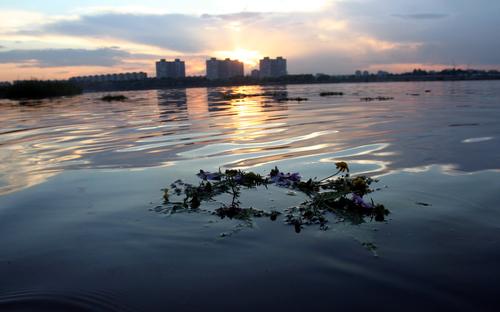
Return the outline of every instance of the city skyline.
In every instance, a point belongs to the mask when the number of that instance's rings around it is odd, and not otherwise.
[[[206,60],[206,67],[204,76],[210,80],[227,79],[245,76],[244,63],[237,59],[233,60],[229,58],[219,59],[212,57]],[[287,60],[279,55],[275,60],[267,56],[259,60],[259,65],[258,69],[253,69],[249,76],[254,76],[256,70],[258,78],[275,78],[287,75]],[[154,78],[158,79],[169,78],[179,79],[186,78],[185,65],[185,61],[177,58],[173,60],[161,59],[155,62],[155,74]],[[120,73],[93,74],[89,75],[68,77],[70,81],[81,82],[90,82],[139,80],[148,78],[146,72],[124,72]]]
[[[100,74],[145,71],[150,77],[155,75],[155,61],[162,58],[171,59],[179,58],[186,61],[186,76],[205,75],[205,61],[211,57],[238,59],[245,64],[245,75],[259,67],[258,61],[267,55],[285,55],[290,62],[289,74],[313,73],[350,74],[357,70],[402,72],[418,68],[434,70],[455,66],[465,68],[500,69],[500,43],[495,38],[500,22],[496,15],[500,8],[500,4],[489,1],[441,0],[437,1],[353,0],[337,1],[315,0],[304,3],[300,1],[192,1],[181,3],[170,1],[143,1],[139,7],[131,1],[87,1],[84,5],[74,1],[52,1],[42,9],[34,1],[23,0],[12,3],[0,4],[0,81],[35,78],[53,79]]]

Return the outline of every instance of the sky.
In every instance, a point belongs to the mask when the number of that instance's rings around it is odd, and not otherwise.
[[[288,71],[292,74],[308,73],[349,74],[357,70],[402,72],[418,68],[432,70],[453,67],[488,69],[500,69],[500,1],[492,0],[294,0],[287,1],[265,0],[244,1],[231,0],[163,0],[121,1],[27,0],[8,1],[0,0],[0,81],[32,78],[45,79],[58,79],[81,75],[143,71],[154,77],[154,62],[161,58],[186,60],[187,75],[205,75],[205,59],[210,57],[235,58],[243,60],[247,72],[256,67],[260,58],[282,56],[288,59]]]

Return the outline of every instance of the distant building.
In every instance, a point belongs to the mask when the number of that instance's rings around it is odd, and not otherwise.
[[[279,57],[275,59],[270,59],[269,57],[265,57],[259,61],[259,69],[261,78],[270,77],[279,77],[287,75],[287,62],[285,58]]]
[[[69,81],[76,82],[104,82],[123,81],[127,81],[142,80],[147,79],[147,74],[143,72],[128,72],[130,73],[110,74],[97,75],[83,76],[79,76],[70,78]]]
[[[377,76],[381,77],[385,77],[389,75],[389,72],[380,70],[377,72]]]
[[[206,61],[206,75],[207,79],[212,80],[219,79],[219,62],[221,62],[215,59],[217,58],[212,58]]]
[[[9,82],[4,82],[0,81],[0,87],[7,87],[11,86],[11,83]]]
[[[356,70],[355,72],[355,76],[359,77],[362,76],[362,71],[360,70]]]
[[[230,60],[228,57],[224,60],[217,60],[216,58],[212,58],[206,61],[206,75],[207,79],[211,80],[222,79],[227,79],[237,77],[244,77],[244,67],[243,63],[237,60]]]
[[[251,77],[254,78],[260,78],[260,71],[256,69],[255,69],[251,71]]]
[[[156,62],[156,78],[160,79],[163,78],[185,78],[185,63],[179,59],[175,59],[174,61],[167,61],[164,59],[159,60],[161,61]]]

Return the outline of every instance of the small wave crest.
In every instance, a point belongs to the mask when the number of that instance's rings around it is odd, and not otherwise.
[[[90,311],[105,312],[130,312],[135,311],[116,302],[112,293],[102,292],[62,291],[48,291],[24,290],[22,291],[0,293],[0,311],[19,312],[31,311],[70,312],[76,311],[80,312]]]

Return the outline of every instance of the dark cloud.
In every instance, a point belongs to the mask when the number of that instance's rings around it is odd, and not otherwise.
[[[195,52],[203,50],[208,44],[207,38],[204,35],[204,28],[207,22],[199,17],[179,14],[149,15],[122,14],[108,13],[110,14],[92,15],[81,16],[79,20],[63,21],[50,24],[41,29],[39,33],[50,33],[85,37],[100,38],[104,39],[109,38],[117,38],[138,43],[156,46],[176,51],[185,52]]]
[[[122,59],[134,56],[125,51],[116,49],[106,48],[101,49],[92,50],[80,49],[50,49],[28,50],[10,50],[0,52],[0,63],[20,63],[28,67],[32,66],[41,67],[79,66],[113,66],[121,63]]]
[[[500,11],[500,1],[480,0],[473,1],[461,0],[420,0],[416,2],[412,0],[385,0],[384,5],[380,5],[380,1],[342,2],[337,6],[337,16],[348,16],[352,31],[370,36],[384,41],[403,44],[417,44],[417,48],[409,49],[410,59],[403,53],[396,53],[395,57],[387,59],[384,63],[400,63],[407,62],[412,63],[489,65],[500,64],[500,41],[496,40],[500,26],[498,15]],[[379,55],[367,55],[365,60],[369,62],[380,58]],[[388,18],[390,12],[410,12],[397,14],[397,18]],[[438,13],[422,13],[416,14],[412,12],[425,12],[429,8]],[[390,55],[394,51],[387,51],[386,55]]]
[[[0,44],[0,49],[2,49],[6,47],[2,45],[1,46]]]
[[[448,14],[428,13],[421,13],[417,14],[393,14],[394,18],[395,17],[406,19],[426,20],[430,20],[439,19],[445,18],[449,16]]]

